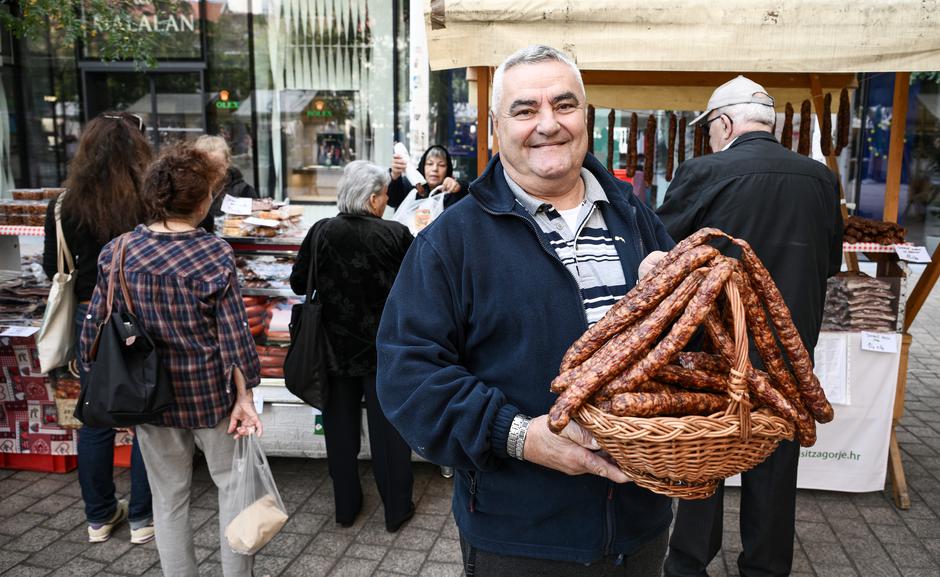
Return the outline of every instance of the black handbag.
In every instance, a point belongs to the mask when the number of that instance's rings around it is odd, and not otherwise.
[[[326,406],[329,394],[327,375],[330,368],[335,367],[335,360],[324,329],[322,304],[315,286],[319,287],[317,272],[317,249],[324,225],[311,240],[312,263],[308,273],[306,295],[305,301],[292,307],[289,329],[291,341],[284,363],[284,373],[285,385],[290,392],[308,404],[321,410]]]
[[[175,402],[173,388],[153,342],[136,317],[124,276],[123,268],[127,242],[127,235],[119,238],[112,255],[108,285],[106,317],[99,327],[90,355],[94,362],[87,380],[87,386],[82,387],[74,415],[87,426],[106,428],[124,427],[154,422]],[[119,284],[124,300],[123,310],[114,310],[114,285]]]

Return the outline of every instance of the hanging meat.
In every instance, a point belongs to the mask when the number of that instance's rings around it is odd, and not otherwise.
[[[668,141],[665,178],[667,182],[672,180],[674,164],[677,126],[677,118],[674,113],[670,113],[669,118]]]
[[[608,171],[613,172],[614,168],[614,138],[615,116],[615,110],[611,109],[608,115],[607,146],[607,167]]]
[[[850,135],[851,111],[848,90],[843,88],[840,94],[840,102],[837,117],[836,133],[837,133],[836,141],[835,156],[840,155],[843,149],[848,146]]]
[[[791,103],[787,102],[785,108],[784,122],[781,135],[781,143],[787,150],[792,150],[793,122],[794,109]]]
[[[638,147],[638,116],[636,112],[631,113],[628,140],[627,176],[632,178],[635,174],[637,168],[638,158],[637,145]]]
[[[831,106],[831,93],[825,93],[822,115],[820,120],[821,132],[820,137],[821,151],[824,156],[831,156],[833,147],[832,137]]]
[[[593,105],[588,104],[587,119],[588,148],[588,151],[593,154],[594,152],[594,138],[593,138],[595,123],[595,109]]]
[[[811,152],[811,140],[810,136],[811,124],[811,105],[809,100],[804,100],[801,107],[801,111],[799,131],[799,138],[797,152],[802,155],[809,156]]]

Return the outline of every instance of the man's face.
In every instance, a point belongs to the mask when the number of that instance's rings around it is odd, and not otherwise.
[[[555,188],[565,187],[565,178],[579,174],[587,149],[587,133],[584,94],[573,71],[565,63],[549,61],[540,63],[517,65],[504,73],[501,100],[494,115],[494,125],[498,137],[502,162],[510,176],[526,191],[551,194],[568,192]]]

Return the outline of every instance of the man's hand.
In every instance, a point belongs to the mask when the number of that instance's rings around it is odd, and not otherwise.
[[[443,181],[441,185],[441,190],[445,193],[454,193],[459,192],[461,188],[458,182],[454,178],[450,177],[446,177]]]
[[[652,270],[667,253],[662,251],[653,251],[646,256],[640,264],[638,270],[638,277],[642,278]]]
[[[557,436],[549,430],[547,424],[547,415],[542,415],[531,420],[527,430],[523,452],[525,460],[560,471],[569,475],[594,474],[618,483],[624,483],[631,480],[617,466],[594,452],[601,448],[591,434],[572,420]]]
[[[394,179],[398,179],[407,168],[407,159],[401,155],[395,154],[393,157],[391,165],[391,177],[394,181]]]
[[[252,392],[249,390],[247,395],[241,396],[237,399],[230,416],[230,421],[227,432],[233,435],[236,440],[241,437],[246,436],[253,431],[258,437],[262,437],[263,429],[262,423],[255,409]]]

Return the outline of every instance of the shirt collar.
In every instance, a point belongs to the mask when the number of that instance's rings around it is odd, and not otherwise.
[[[552,206],[551,204],[540,200],[527,193],[521,186],[512,179],[504,169],[503,175],[516,200],[529,214],[534,216],[541,210],[545,210]],[[580,171],[580,175],[585,185],[585,194],[583,203],[595,204],[598,202],[609,202],[607,195],[597,179],[590,171],[582,167]]]

